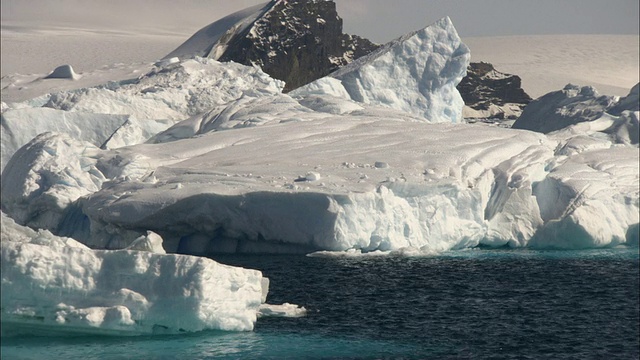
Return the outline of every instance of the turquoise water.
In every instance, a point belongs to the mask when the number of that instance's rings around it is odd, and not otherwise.
[[[341,259],[313,258],[301,256],[220,256],[215,259],[224,263],[260,269],[271,279],[270,303],[290,302],[305,306],[310,313],[304,318],[265,318],[259,320],[254,332],[242,333],[204,332],[191,335],[125,338],[78,337],[74,338],[2,338],[2,359],[208,359],[357,359],[394,358],[417,359],[427,358],[564,359],[637,359],[640,355],[639,262],[638,247],[583,251],[473,250],[452,252],[438,256],[419,258],[388,257]]]

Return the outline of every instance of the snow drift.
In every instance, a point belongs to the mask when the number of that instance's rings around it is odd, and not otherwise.
[[[77,80],[80,76],[76,74],[71,65],[61,65],[45,77],[45,79],[64,79]]]

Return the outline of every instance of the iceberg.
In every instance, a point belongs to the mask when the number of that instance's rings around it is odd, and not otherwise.
[[[2,115],[0,119],[2,148],[0,170],[4,168],[13,154],[22,146],[41,133],[48,132],[66,133],[79,140],[87,141],[100,148],[114,148],[141,143],[178,122],[208,112],[213,108],[243,97],[256,97],[279,94],[284,86],[283,82],[273,79],[258,69],[231,63],[224,65],[214,60],[195,58],[181,62],[171,61],[160,62],[151,71],[136,79],[108,83],[100,86],[51,93],[32,100],[19,103],[3,104]]]
[[[144,142],[153,135],[166,129],[173,122],[159,121],[146,121],[142,122],[129,115],[107,114],[80,112],[72,112],[43,107],[9,109],[3,112],[0,119],[0,124],[2,131],[0,135],[2,146],[0,172],[6,166],[9,160],[19,148],[25,145],[38,135],[47,132],[54,132],[67,134],[75,139],[86,141],[97,147],[104,148],[112,148]]]
[[[183,333],[211,329],[230,331],[248,331],[253,329],[258,315],[302,316],[304,309],[288,304],[277,306],[262,305],[267,283],[259,271],[227,266],[206,258],[131,250],[107,251],[95,251],[71,239],[55,236],[45,230],[37,231],[18,225],[2,213],[1,263],[2,271],[2,335],[29,334],[73,334],[130,335]]]
[[[423,29],[410,33],[383,46],[370,54],[355,60],[326,77],[293,91],[291,95],[326,94],[351,99],[357,102],[385,106],[419,116],[430,122],[461,122],[464,102],[456,87],[465,75],[470,61],[470,50],[460,39],[450,19],[446,17]]]
[[[633,244],[638,226],[638,153],[632,136],[638,115],[625,107],[619,116],[603,111],[619,103],[616,97],[599,97],[592,89],[570,87],[538,104],[551,112],[564,102],[578,116],[594,114],[593,118],[549,134],[454,123],[464,106],[455,87],[468,63],[468,52],[447,17],[424,30],[412,33],[349,65],[337,73],[288,94],[281,94],[281,84],[256,69],[204,59],[163,62],[153,73],[134,82],[76,92],[78,97],[52,96],[49,101],[69,110],[87,110],[104,103],[99,96],[161,97],[163,104],[147,118],[162,118],[167,105],[184,119],[145,143],[120,147],[101,148],[53,134],[41,135],[17,152],[3,172],[2,208],[20,224],[41,227],[99,249],[154,248],[148,230],[162,237],[166,252],[202,255],[214,253],[305,253],[331,251],[416,254],[479,246],[524,246],[580,248]],[[380,101],[383,87],[398,94],[399,101]],[[391,70],[396,75],[378,87],[370,87]],[[606,214],[606,229],[600,228],[596,210]],[[602,112],[582,111],[584,100]],[[207,87],[220,84],[218,93]],[[354,89],[367,96],[354,97]],[[189,94],[189,107],[181,101]],[[585,186],[591,178],[597,184]]]

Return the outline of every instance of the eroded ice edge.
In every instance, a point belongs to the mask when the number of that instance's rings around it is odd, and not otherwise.
[[[193,331],[202,329],[251,330],[258,313],[299,315],[298,307],[261,308],[264,285],[260,272],[223,266],[205,258],[149,252],[164,251],[201,255],[212,253],[308,253],[337,250],[346,254],[426,254],[481,245],[572,249],[638,244],[638,124],[637,89],[624,99],[613,98],[591,101],[600,95],[589,89],[569,88],[561,95],[539,100],[545,112],[578,118],[570,127],[546,133],[462,124],[462,101],[455,87],[465,73],[470,54],[447,17],[425,29],[406,35],[331,75],[288,94],[281,94],[283,84],[255,68],[200,58],[162,61],[150,72],[138,78],[97,87],[54,93],[20,103],[2,104],[2,208],[14,221],[3,216],[2,257],[2,320],[27,326],[62,327],[68,331],[141,333]],[[584,118],[600,110],[599,117]]]

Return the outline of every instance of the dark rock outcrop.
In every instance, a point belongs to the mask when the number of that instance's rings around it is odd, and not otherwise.
[[[278,1],[273,7],[254,23],[250,29],[229,42],[227,49],[218,60],[223,61],[232,61],[247,65],[259,65],[268,75],[286,82],[285,92],[309,83],[330,73],[358,58],[380,47],[366,39],[356,36],[344,34],[342,30],[343,22],[336,12],[336,4],[332,1],[300,0]]]
[[[479,63],[471,63],[467,70],[467,75],[459,84],[457,88],[461,94],[466,105],[475,110],[490,110],[491,105],[496,105],[501,107],[510,104],[515,105],[522,110],[532,99],[521,87],[521,80],[520,76],[507,74],[498,71],[489,63],[481,62]],[[505,117],[503,113],[498,112],[494,117]]]

